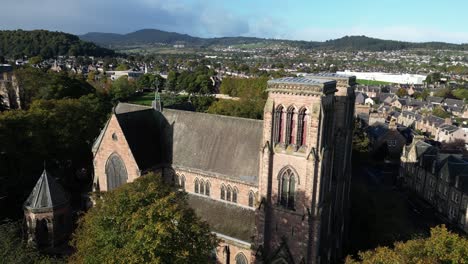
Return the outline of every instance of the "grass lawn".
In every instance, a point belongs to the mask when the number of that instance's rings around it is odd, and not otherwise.
[[[373,80],[369,80],[357,79],[357,83],[363,85],[383,85],[392,84],[389,82],[379,81]]]

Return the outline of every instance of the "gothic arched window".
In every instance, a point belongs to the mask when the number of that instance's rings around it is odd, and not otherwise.
[[[106,165],[106,170],[105,168],[107,180],[107,190],[109,191],[114,189],[118,187],[127,182],[127,177],[128,179],[126,168],[124,163],[118,154],[112,154],[108,159]]]
[[[286,124],[286,130],[285,141],[286,145],[289,145],[294,143],[294,137],[295,139],[294,130],[294,110],[295,110],[293,106],[290,106],[287,111]]]
[[[232,197],[232,201],[233,203],[237,203],[237,196],[238,192],[237,188],[234,188],[233,190]]]
[[[206,180],[205,187],[205,194],[206,196],[210,196],[210,183],[207,181]]]
[[[231,198],[232,190],[230,186],[227,187],[226,199],[227,201],[231,201]]]
[[[282,206],[289,209],[294,209],[295,207],[295,195],[296,185],[297,179],[293,172],[290,168],[288,168],[282,172],[279,176],[278,193],[279,196],[278,203]]]
[[[247,259],[243,253],[238,253],[235,258],[236,264],[248,264],[248,263]]]
[[[199,186],[200,186],[199,188],[200,194],[204,194],[205,193],[204,189],[205,191],[205,184],[203,180],[200,180],[200,182]]]
[[[199,180],[197,179],[195,179],[194,190],[195,193],[199,193]]]
[[[180,178],[180,188],[184,190],[185,190],[185,182],[186,180],[184,175],[182,174]]]
[[[222,184],[221,189],[220,197],[223,201],[224,200],[226,199],[225,194],[225,186],[223,185]]]
[[[249,207],[253,207],[254,205],[254,195],[252,191],[249,192],[248,203]]]
[[[274,119],[274,143],[278,143],[282,141],[283,125],[283,106],[279,105],[275,110]]]
[[[296,144],[298,147],[306,145],[307,127],[306,114],[306,110],[307,109],[303,108],[299,111],[298,120],[297,135]]]

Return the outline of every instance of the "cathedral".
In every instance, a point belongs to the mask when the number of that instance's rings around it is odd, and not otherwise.
[[[209,223],[212,230],[221,241],[216,250],[217,263],[332,263],[341,260],[348,234],[351,169],[351,151],[353,126],[355,77],[335,74],[319,74],[300,77],[288,77],[268,81],[268,97],[264,110],[264,120],[257,120],[168,109],[162,110],[157,101],[151,107],[122,103],[118,104],[93,146],[94,162],[94,191],[112,190],[149,172],[159,172],[170,183],[189,194],[189,204],[201,219]]]

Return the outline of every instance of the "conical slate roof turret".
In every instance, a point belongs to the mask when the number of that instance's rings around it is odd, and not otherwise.
[[[45,169],[37,182],[33,190],[24,204],[26,209],[35,211],[40,210],[48,210],[62,206],[68,204],[68,200],[67,196],[65,192],[59,184],[49,175]]]

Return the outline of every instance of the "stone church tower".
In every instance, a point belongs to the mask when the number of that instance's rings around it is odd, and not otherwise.
[[[343,189],[346,176],[341,175],[339,181],[334,174],[340,174],[345,163],[335,159],[342,150],[336,147],[339,133],[340,143],[344,148],[349,130],[345,129],[353,112],[348,110],[350,106],[336,98],[338,76],[322,75],[297,78],[285,78],[269,81],[267,90],[269,94],[264,114],[263,147],[261,153],[259,180],[259,192],[261,199],[260,209],[257,213],[257,244],[263,247],[264,258],[273,263],[306,263],[331,262],[334,255],[338,256],[341,252],[334,252],[342,248],[343,231],[336,235],[336,220],[343,218],[344,207],[340,204],[335,207],[337,185],[342,193],[349,192]],[[339,244],[334,245],[325,238],[333,235],[339,237]],[[338,166],[340,170],[334,173],[333,168]],[[345,88],[343,94],[347,96],[348,88]],[[343,193],[339,198],[341,204]]]

